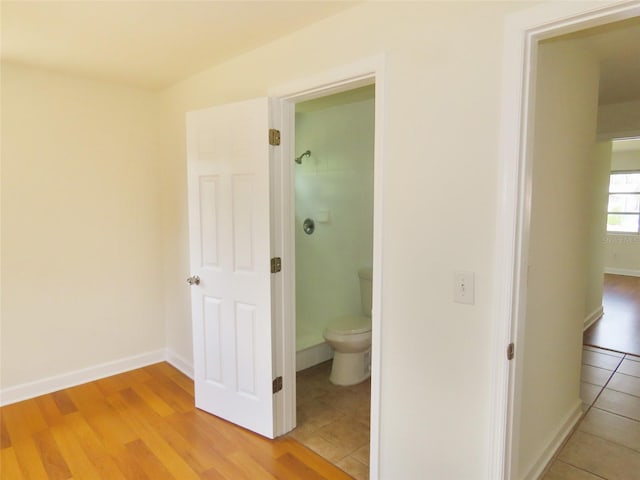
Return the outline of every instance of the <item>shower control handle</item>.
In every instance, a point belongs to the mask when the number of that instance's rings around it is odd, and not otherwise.
[[[303,224],[303,228],[304,232],[308,235],[311,235],[315,230],[315,223],[312,219],[308,218],[304,220]]]

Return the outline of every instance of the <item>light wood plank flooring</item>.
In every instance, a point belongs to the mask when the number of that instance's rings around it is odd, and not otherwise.
[[[194,408],[193,381],[165,362],[160,363],[0,408],[0,478],[15,480],[25,479],[154,480],[224,479],[243,480],[280,479],[295,480],[347,480],[352,477],[291,438],[268,440]]]

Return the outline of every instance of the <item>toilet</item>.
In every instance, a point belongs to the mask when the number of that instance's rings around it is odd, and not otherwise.
[[[355,385],[369,378],[371,373],[371,351],[372,335],[371,320],[372,298],[372,268],[364,268],[359,270],[361,305],[363,315],[349,315],[337,317],[330,322],[323,333],[325,340],[334,349],[334,354],[330,380],[332,384],[344,386]]]

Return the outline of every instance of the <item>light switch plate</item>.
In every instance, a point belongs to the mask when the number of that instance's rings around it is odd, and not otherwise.
[[[453,299],[455,303],[469,304],[473,305],[475,301],[475,278],[474,272],[466,271],[454,271],[454,286]]]

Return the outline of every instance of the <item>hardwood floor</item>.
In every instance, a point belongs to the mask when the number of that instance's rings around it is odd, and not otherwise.
[[[105,479],[112,480],[209,479],[258,480],[262,479],[349,480],[350,476],[291,438],[269,440],[194,408],[193,381],[167,363],[160,363],[0,408],[0,477],[7,480],[32,479]]]
[[[605,314],[601,318],[583,334],[583,343],[587,345],[640,356],[640,277],[636,277],[605,274],[603,304]]]

